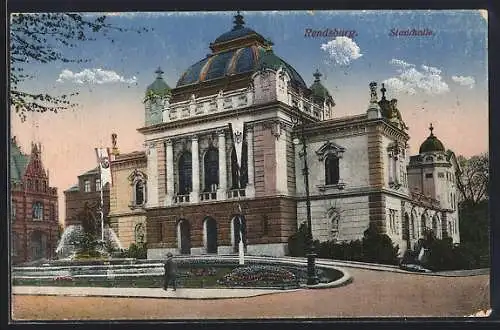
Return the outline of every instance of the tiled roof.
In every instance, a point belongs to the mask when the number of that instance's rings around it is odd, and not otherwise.
[[[27,166],[29,162],[30,156],[23,153],[18,145],[14,139],[11,139],[10,146],[10,180],[13,182],[18,182],[22,181],[22,179],[26,170]]]

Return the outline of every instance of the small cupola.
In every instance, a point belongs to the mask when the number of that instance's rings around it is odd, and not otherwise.
[[[430,134],[427,138],[421,145],[419,151],[420,154],[424,153],[433,152],[445,152],[445,148],[443,144],[433,133],[434,128],[431,123],[429,128],[430,132]]]

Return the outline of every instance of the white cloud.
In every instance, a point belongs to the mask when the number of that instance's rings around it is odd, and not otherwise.
[[[80,72],[75,73],[70,70],[66,69],[62,70],[58,77],[57,82],[61,82],[68,81],[73,82],[79,84],[95,84],[118,83],[122,83],[133,84],[137,82],[137,78],[134,76],[127,79],[113,71],[105,70],[98,68],[92,69],[85,69]]]
[[[421,65],[420,69],[417,69],[415,65],[398,59],[392,59],[389,63],[395,66],[398,73],[398,75],[385,80],[384,82],[387,86],[387,88],[399,94],[404,93],[412,95],[421,92],[432,95],[442,94],[449,91],[449,85],[443,80],[441,75],[442,71],[438,68],[425,65]]]
[[[327,52],[330,61],[334,64],[342,65],[346,65],[350,64],[350,62],[359,58],[362,56],[359,46],[351,39],[344,36],[340,36],[326,43],[321,45],[321,49]]]
[[[470,87],[468,88],[473,88],[475,84],[475,80],[474,77],[470,76],[452,76],[452,80],[460,85]]]

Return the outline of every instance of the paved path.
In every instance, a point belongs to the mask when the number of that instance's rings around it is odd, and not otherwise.
[[[79,287],[35,286],[14,286],[12,291],[14,295],[37,295],[87,297],[108,297],[143,298],[158,298],[181,299],[216,299],[253,297],[261,295],[297,291],[295,290],[250,289],[213,289],[179,288],[175,291],[170,289],[166,291],[160,288],[117,288],[95,287]]]
[[[290,292],[282,291],[270,295],[210,300],[188,299],[155,299],[107,297],[85,297],[13,295],[12,302],[12,311],[14,320],[148,320],[157,319],[168,320],[233,319],[318,318],[374,317],[386,316],[407,317],[451,316],[462,317],[473,314],[480,310],[489,308],[489,275],[483,275],[460,277],[426,276],[428,275],[352,268],[347,268],[353,278],[353,283],[341,287],[317,290],[302,289]]]

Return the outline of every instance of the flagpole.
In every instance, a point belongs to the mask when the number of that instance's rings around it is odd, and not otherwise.
[[[102,170],[101,166],[99,166],[100,172],[100,197],[101,223],[101,239],[103,243],[104,241],[104,219],[103,200],[103,185],[102,174]]]

